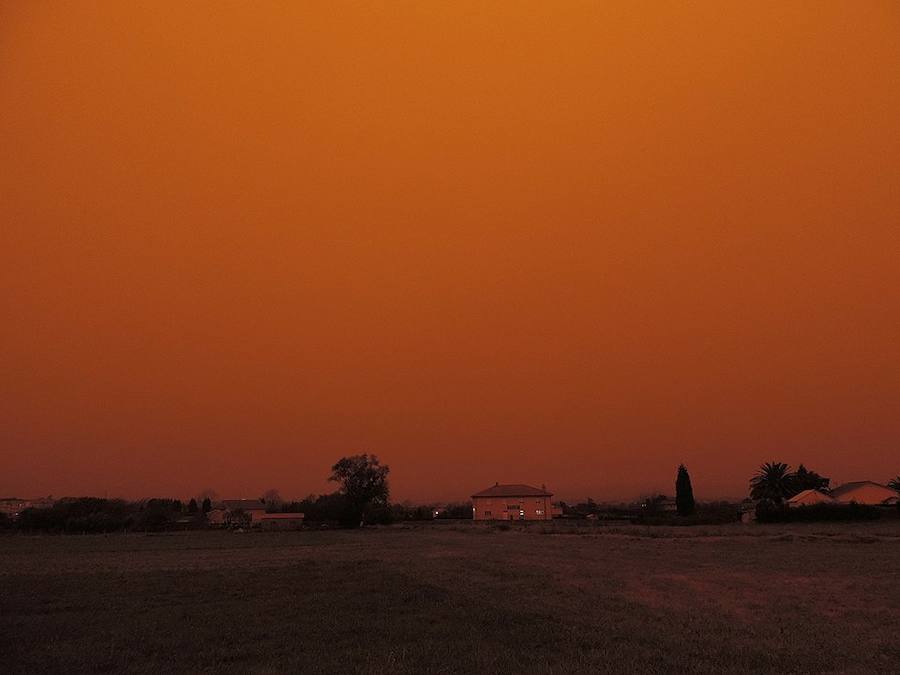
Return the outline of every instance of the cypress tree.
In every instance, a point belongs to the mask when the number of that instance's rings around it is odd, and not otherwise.
[[[695,503],[690,476],[685,466],[681,464],[678,469],[675,487],[676,491],[676,506],[678,514],[682,516],[688,516],[693,514],[695,510]]]

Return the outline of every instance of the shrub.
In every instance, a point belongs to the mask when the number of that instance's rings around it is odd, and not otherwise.
[[[382,504],[380,505],[374,505],[367,508],[364,517],[364,523],[368,525],[388,525],[394,523],[394,515],[392,510],[389,505]]]
[[[765,523],[803,522],[840,521],[858,521],[875,520],[881,517],[881,512],[877,507],[855,503],[845,504],[819,504],[796,507],[788,507],[761,500],[756,509],[757,521]]]

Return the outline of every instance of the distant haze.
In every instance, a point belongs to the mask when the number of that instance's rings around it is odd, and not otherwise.
[[[331,464],[343,454],[372,451],[390,466],[394,499],[461,499],[498,481],[546,485],[563,498],[625,499],[652,490],[672,492],[677,464],[687,463],[698,499],[745,495],[747,479],[763,460],[799,462],[838,480],[888,480],[900,467],[900,4],[877,1],[813,3],[128,3],[2,3],[0,20],[0,494],[192,495],[210,486],[222,496],[256,497],[271,486],[292,497],[332,489],[325,481]]]

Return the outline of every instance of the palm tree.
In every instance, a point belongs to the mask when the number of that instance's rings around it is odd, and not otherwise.
[[[752,499],[767,500],[780,504],[784,500],[791,497],[794,493],[792,476],[788,464],[773,461],[763,464],[750,481],[750,495]]]
[[[888,487],[897,491],[900,492],[900,474],[898,476],[892,479],[888,483]]]

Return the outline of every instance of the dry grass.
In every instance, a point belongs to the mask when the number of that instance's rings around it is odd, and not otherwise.
[[[387,528],[356,532],[245,533],[190,533],[162,536],[0,537],[0,658],[5,672],[227,672],[554,673],[616,671],[653,672],[898,672],[900,664],[900,525],[889,522],[855,525],[730,526],[689,528],[583,527],[555,524],[505,530],[469,523]]]

